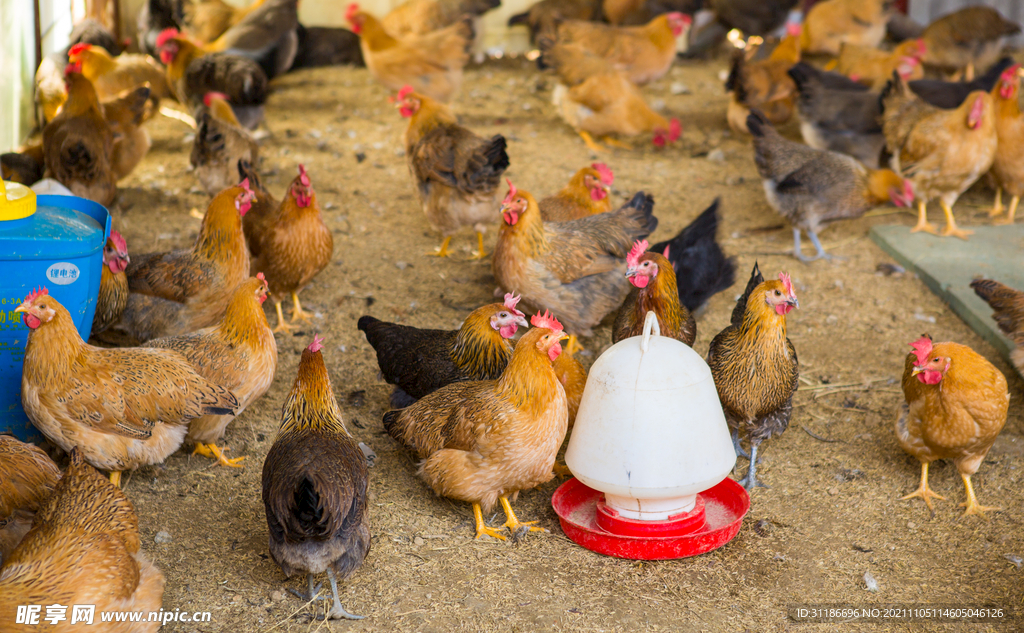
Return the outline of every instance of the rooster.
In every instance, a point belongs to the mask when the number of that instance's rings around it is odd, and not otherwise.
[[[901,386],[905,397],[896,424],[896,435],[901,447],[921,461],[922,471],[919,489],[901,499],[921,497],[931,511],[931,498],[945,499],[928,488],[929,463],[941,459],[952,459],[963,480],[967,495],[965,516],[984,513],[998,508],[982,506],[978,503],[971,481],[1006,422],[1009,400],[1006,378],[989,361],[966,346],[950,342],[933,344],[931,338],[925,335],[911,344],[915,350],[906,356]]]
[[[307,572],[308,593],[299,597],[308,602],[315,600],[314,575],[326,571],[332,588],[333,606],[326,616],[330,619],[362,619],[344,610],[339,600],[336,573],[343,581],[361,566],[372,545],[368,507],[368,475],[366,458],[345,425],[334,395],[322,353],[322,338],[314,336],[313,342],[303,351],[295,381],[283,407],[280,431],[265,459],[262,474],[262,496],[268,525],[270,554],[288,578],[297,572]]]
[[[484,523],[483,512],[489,512],[499,500],[507,518],[505,525],[514,536],[523,531],[545,531],[529,522],[520,522],[509,502],[521,490],[533,488],[551,479],[556,455],[567,431],[567,406],[565,392],[551,364],[561,353],[560,340],[565,337],[561,323],[546,313],[532,316],[533,327],[518,342],[506,369],[497,380],[469,381],[451,384],[428,395],[409,407],[384,413],[383,422],[387,434],[403,444],[421,460],[417,473],[437,494],[472,504],[477,538],[486,535],[505,541],[504,535]]]
[[[484,306],[470,313],[458,330],[429,330],[380,321],[370,316],[361,316],[357,325],[376,352],[377,360],[384,380],[396,386],[390,400],[393,408],[402,408],[448,384],[470,380],[493,380],[498,378],[504,370],[513,351],[512,338],[520,327],[528,327],[524,313],[515,308],[520,299],[510,293],[505,295],[504,302]]]
[[[692,314],[680,304],[675,272],[672,266],[663,254],[646,251],[649,245],[646,240],[639,240],[628,255],[626,276],[634,287],[620,308],[612,330],[612,342],[616,343],[623,339],[642,335],[647,311],[654,311],[658,319],[659,331],[662,336],[674,338],[691,347],[696,339],[696,323]]]
[[[269,389],[275,375],[278,359],[277,346],[262,307],[269,291],[262,272],[255,277],[242,282],[234,291],[223,318],[218,324],[186,334],[149,341],[145,347],[173,350],[181,354],[202,377],[231,391],[239,403],[233,414],[221,415],[207,415],[191,420],[186,438],[196,443],[193,453],[216,459],[219,465],[238,467],[244,457],[228,459],[223,453],[228,447],[219,447],[214,443],[224,436],[227,425]]]
[[[233,413],[239,403],[227,389],[209,382],[194,371],[184,357],[174,351],[142,348],[99,348],[88,345],[81,338],[68,311],[43,289],[30,293],[16,309],[29,329],[22,380],[22,404],[30,420],[50,441],[67,452],[76,446],[91,465],[111,471],[111,481],[119,486],[121,471],[161,462],[182,444],[189,420],[208,414],[224,415]]]
[[[21,442],[11,435],[0,433],[0,567],[4,563],[29,530],[37,512],[50,496],[62,474],[51,458],[41,449],[33,444]]]
[[[714,338],[709,347],[707,359],[738,454],[744,454],[739,444],[739,432],[745,430],[750,442],[748,475],[740,482],[750,491],[757,487],[767,487],[756,479],[757,452],[761,442],[786,431],[792,412],[792,398],[798,386],[798,361],[795,348],[786,335],[786,315],[799,304],[788,273],[780,273],[778,280],[765,281],[755,263],[750,279],[732,314],[731,324]]]
[[[505,138],[499,134],[485,140],[459,124],[449,107],[427,96],[414,92],[411,86],[403,86],[394,101],[402,116],[410,120],[403,137],[409,169],[416,183],[423,210],[432,226],[444,235],[444,243],[431,256],[448,257],[451,237],[461,226],[472,225],[477,232],[478,249],[473,255],[477,260],[486,257],[483,245],[484,224],[493,218],[495,199],[501,176],[509,165]]]
[[[519,190],[509,181],[509,192],[503,202],[501,210],[503,221],[492,262],[493,272],[500,287],[506,290],[519,289],[526,303],[538,309],[554,310],[566,324],[567,330],[576,336],[592,336],[592,330],[606,315],[619,307],[629,291],[630,285],[625,276],[625,259],[634,241],[644,238],[658,226],[658,220],[653,214],[653,198],[641,192],[619,210],[561,223],[543,223],[536,200],[527,192]]]
[[[216,324],[223,316],[235,287],[249,277],[249,255],[242,227],[242,218],[250,207],[255,195],[244,180],[240,185],[224,190],[211,201],[194,244],[191,248],[162,253],[152,253],[134,257],[126,270],[130,292],[128,303],[116,328],[134,340],[141,342],[164,336],[183,334]]]
[[[35,525],[0,570],[0,618],[6,631],[31,631],[38,627],[29,624],[17,626],[18,606],[27,604],[46,605],[92,605],[97,613],[160,613],[165,581],[163,573],[141,552],[138,515],[125,493],[108,482],[87,464],[80,449],[70,451],[70,463],[48,500],[39,508]],[[143,617],[139,623],[130,625],[102,624],[95,629],[109,632],[156,633],[161,622]],[[58,631],[70,631],[80,627],[61,623],[47,628]],[[54,612],[64,617],[64,610]]]
[[[127,278],[125,271],[130,261],[125,240],[118,231],[112,230],[104,248],[99,292],[91,332],[94,335],[104,331],[119,320],[128,302],[129,290]]]
[[[564,222],[612,210],[609,193],[614,180],[614,172],[603,163],[594,163],[590,166],[580,169],[563,189],[556,194],[540,200],[538,204],[544,221],[549,222]]]

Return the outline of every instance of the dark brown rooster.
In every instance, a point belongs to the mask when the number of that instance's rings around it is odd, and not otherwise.
[[[366,458],[346,428],[336,402],[321,351],[323,339],[314,335],[314,340],[303,352],[296,379],[284,405],[280,431],[265,460],[262,476],[262,495],[268,524],[270,553],[287,577],[303,570],[307,574],[308,594],[298,596],[311,602],[317,592],[312,576],[326,571],[333,591],[333,606],[327,615],[328,619],[362,619],[344,610],[339,600],[336,574],[344,580],[360,567],[371,547],[370,523],[367,510],[368,478]]]
[[[633,287],[619,311],[612,332],[612,342],[616,343],[624,339],[642,334],[647,312],[654,311],[658,319],[660,335],[676,339],[692,347],[696,336],[696,324],[693,316],[679,301],[676,276],[671,264],[662,254],[647,251],[648,245],[647,240],[639,240],[627,256],[627,267],[626,275]]]
[[[376,352],[378,364],[384,379],[395,386],[391,399],[392,408],[402,408],[448,384],[469,380],[493,380],[498,378],[505,369],[514,347],[510,338],[516,334],[518,327],[529,327],[524,313],[515,308],[520,299],[510,293],[505,295],[504,303],[492,304],[479,308],[471,313],[458,330],[429,330],[380,321],[370,316],[364,316],[359,319],[358,326]]]
[[[739,432],[746,431],[750,442],[748,475],[741,482],[749,491],[756,487],[767,487],[756,479],[757,450],[763,441],[786,430],[792,411],[792,398],[798,386],[798,361],[795,348],[786,336],[786,314],[799,305],[788,274],[780,273],[779,280],[765,281],[755,263],[746,291],[738,301],[731,318],[731,325],[718,334],[711,342],[707,358],[738,454],[744,455],[739,443]]]

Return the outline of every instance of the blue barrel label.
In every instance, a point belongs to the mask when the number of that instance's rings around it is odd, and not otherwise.
[[[47,279],[51,282],[58,285],[70,285],[79,279],[80,271],[76,264],[68,262],[58,262],[51,265],[46,272]]]

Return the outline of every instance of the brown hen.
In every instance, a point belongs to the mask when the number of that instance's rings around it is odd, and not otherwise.
[[[642,335],[647,312],[654,311],[658,319],[660,335],[677,339],[691,348],[696,338],[696,324],[693,315],[680,302],[675,272],[671,263],[663,254],[646,251],[649,245],[646,240],[639,240],[628,255],[626,276],[633,287],[620,308],[612,330],[612,342],[616,343],[623,339]]]
[[[612,210],[609,193],[615,178],[612,170],[602,163],[594,163],[588,167],[580,169],[563,189],[556,194],[543,199],[538,202],[543,220],[549,222],[564,222]]]
[[[112,230],[103,250],[103,264],[101,275],[99,292],[91,332],[94,335],[101,333],[119,320],[127,304],[130,292],[125,271],[130,261],[125,240],[118,231]]]
[[[35,445],[22,442],[7,433],[0,433],[0,567],[6,561],[31,527],[35,514],[50,496],[55,485],[61,476],[60,470],[48,455]]]

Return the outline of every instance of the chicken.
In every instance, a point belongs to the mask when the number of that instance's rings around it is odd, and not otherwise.
[[[211,201],[194,244],[191,248],[162,253],[153,253],[134,257],[126,270],[131,293],[121,319],[116,328],[135,341],[142,342],[156,338],[183,334],[214,325],[222,319],[236,287],[249,278],[250,262],[242,226],[242,217],[251,206],[254,195],[244,180],[240,185],[224,190]]]
[[[377,361],[384,380],[395,386],[391,400],[392,408],[402,408],[448,384],[465,381],[497,379],[505,369],[513,350],[512,338],[520,327],[528,327],[524,313],[515,308],[520,299],[509,292],[503,302],[484,306],[470,313],[458,330],[442,330],[422,329],[378,320],[370,316],[361,316],[357,325],[376,352]]]
[[[780,273],[778,280],[765,281],[755,263],[750,279],[732,314],[731,325],[715,336],[709,347],[707,359],[738,454],[744,454],[740,446],[739,433],[746,432],[750,445],[748,474],[740,483],[749,490],[766,486],[756,479],[757,452],[761,442],[786,431],[792,412],[792,398],[798,386],[799,365],[795,348],[786,335],[786,315],[799,304],[788,273]]]
[[[538,309],[555,310],[574,336],[592,336],[592,328],[622,303],[631,286],[625,276],[627,254],[635,241],[644,238],[657,228],[658,220],[653,214],[653,198],[641,192],[619,210],[562,223],[543,223],[536,200],[527,192],[518,190],[509,182],[510,189],[500,208],[503,220],[492,262],[493,273],[499,286],[507,291],[518,290],[526,303]]]
[[[1001,331],[1009,337],[1016,347],[1011,353],[1010,359],[1019,374],[1024,377],[1024,291],[1016,290],[994,280],[986,279],[974,279],[970,285],[977,295],[985,301],[994,310],[993,317]]]
[[[954,110],[941,110],[925,103],[915,96],[898,76],[894,75],[893,81],[882,93],[882,125],[888,148],[893,155],[893,168],[912,182],[918,201],[919,219],[912,231],[938,232],[927,220],[926,209],[927,202],[938,197],[946,218],[946,225],[941,235],[965,238],[973,232],[957,228],[952,208],[959,196],[991,168],[997,150],[997,136],[993,101],[989,93],[979,92],[971,93],[962,105]]]
[[[35,77],[35,100],[37,107],[37,119],[42,125],[53,119],[66,99],[64,75],[68,61],[68,53],[73,46],[82,42],[102,47],[111,55],[119,55],[122,49],[120,45],[106,28],[94,20],[86,18],[78,22],[70,35],[67,46],[62,50],[55,51],[45,56],[38,66]]]
[[[676,55],[676,39],[693,20],[688,16],[680,13],[668,13],[654,18],[644,26],[615,27],[587,21],[567,20],[557,25],[556,35],[549,49],[554,50],[564,47],[572,48],[599,58],[612,68],[623,71],[630,82],[640,85],[659,79],[667,73]]]
[[[885,140],[879,120],[882,112],[879,93],[840,74],[823,71],[805,63],[800,63],[793,66],[788,72],[795,82],[798,90],[797,109],[802,137],[807,145],[816,149],[833,151],[851,156],[873,169],[879,167],[882,153],[885,147]]]
[[[649,245],[646,240],[637,241],[627,257],[627,270],[625,274],[633,286],[618,312],[612,331],[612,342],[616,343],[626,338],[643,334],[644,321],[648,312],[653,311],[657,317],[660,335],[677,339],[691,348],[696,338],[696,323],[694,317],[680,302],[674,269],[663,254],[647,251]]]
[[[925,53],[925,45],[922,39],[904,41],[889,53],[870,47],[847,43],[841,45],[835,71],[843,74],[860,83],[867,85],[876,90],[883,88],[895,71],[906,81],[917,80],[924,77],[924,71],[921,59]]]
[[[236,162],[237,176],[240,180],[248,182],[255,195],[250,207],[243,218],[243,230],[250,253],[253,258],[259,257],[261,253],[262,240],[270,231],[273,227],[279,214],[281,202],[273,197],[262,184],[262,179],[252,163],[243,159]]]
[[[605,142],[629,149],[629,145],[606,137],[610,135],[635,136],[653,132],[652,141],[657,148],[677,140],[681,134],[681,125],[677,119],[668,120],[648,106],[641,92],[628,78],[624,71],[611,68],[607,62],[577,47],[557,46],[548,37],[540,37],[542,54],[538,63],[555,68],[563,83],[556,84],[552,96],[552,100],[562,118],[576,130],[590,150],[596,153],[607,151],[604,147],[594,141],[592,135],[604,137]]]
[[[399,91],[395,105],[410,122],[403,137],[409,169],[416,183],[421,204],[431,226],[444,235],[444,242],[432,255],[445,258],[450,254],[448,247],[452,237],[462,226],[471,225],[477,233],[478,249],[472,255],[477,259],[484,258],[483,234],[486,229],[485,222],[492,221],[497,190],[501,176],[509,165],[505,138],[499,134],[485,140],[459,124],[450,108],[425,95],[414,92],[409,85]]]
[[[970,81],[958,82],[952,82],[933,79],[922,79],[909,82],[908,85],[915,94],[928,103],[937,107],[947,109],[954,109],[962,104],[970,93],[979,90],[987,92],[991,92],[1005,70],[1014,64],[1012,57],[1004,57],[995,63],[983,74]]]
[[[543,199],[538,203],[543,221],[554,222],[564,222],[612,210],[609,193],[615,178],[612,170],[602,163],[594,163],[590,166],[580,169],[563,189],[556,194]]]
[[[181,103],[193,109],[203,102],[205,95],[211,91],[225,94],[238,121],[248,129],[255,129],[263,119],[265,102],[268,94],[267,75],[257,63],[245,57],[221,52],[207,54],[198,46],[173,29],[167,29],[161,33],[157,40],[161,60],[167,67],[167,76],[170,89]]]
[[[112,153],[110,161],[115,177],[120,180],[128,176],[145,156],[151,146],[149,135],[141,125],[143,121],[151,92],[147,84],[133,90],[127,91],[117,98],[102,103],[103,113],[113,135]]]
[[[113,58],[104,48],[86,43],[79,43],[69,49],[68,58],[71,64],[80,64],[82,74],[92,82],[100,100],[105,101],[119,97],[124,91],[131,91],[148,84],[150,89],[150,98],[153,103],[151,116],[155,115],[161,99],[171,96],[165,70],[150,55],[125,53]]]
[[[117,230],[111,230],[103,251],[103,262],[100,281],[100,286],[91,331],[93,335],[103,332],[119,320],[128,302],[129,290],[127,278],[125,271],[130,261],[125,240]]]
[[[1020,77],[1021,65],[1017,64],[1006,69],[1001,75],[998,83],[993,89],[991,95],[994,102],[994,117],[998,143],[990,174],[996,186],[996,202],[989,216],[996,217],[1002,213],[1001,195],[1003,190],[1010,194],[1011,199],[1006,217],[994,219],[994,224],[1013,224],[1020,198],[1024,193],[1024,157],[1019,150],[1024,140],[1024,114],[1021,110],[1019,100]]]
[[[440,30],[421,35],[411,35],[398,39],[389,34],[375,17],[361,10],[358,4],[353,3],[348,6],[346,17],[353,31],[358,34],[364,61],[372,76],[381,84],[390,90],[404,90],[404,86],[411,86],[417,93],[443,103],[449,103],[461,87],[464,67],[469,58],[469,50],[473,37],[472,20],[468,17]]]
[[[1021,26],[1004,18],[997,10],[986,6],[969,6],[941,17],[927,26],[921,37],[926,46],[925,64],[946,72],[963,71],[965,80],[972,81],[975,67],[986,68],[1000,57],[1007,38],[1021,32]]]
[[[228,389],[239,403],[233,414],[207,415],[191,420],[186,438],[196,443],[194,452],[217,460],[220,465],[238,467],[244,457],[227,459],[223,453],[228,447],[219,447],[215,444],[224,434],[229,423],[268,390],[274,378],[278,358],[276,342],[262,307],[269,291],[263,273],[258,273],[256,277],[243,282],[234,290],[223,319],[216,325],[185,334],[150,341],[144,346],[176,351],[186,358],[199,375],[212,383]]]
[[[320,27],[306,27],[300,23],[297,30],[298,40],[298,48],[292,69],[337,65],[365,66],[360,46],[360,37],[346,28]]]
[[[314,601],[313,575],[327,571],[333,594],[333,606],[326,616],[330,619],[358,619],[362,617],[348,613],[340,604],[336,576],[343,581],[360,567],[371,547],[370,519],[368,509],[368,475],[366,458],[345,425],[333,393],[328,372],[322,354],[322,339],[315,335],[313,342],[303,351],[295,381],[283,407],[281,427],[262,467],[262,496],[268,525],[270,554],[287,577],[303,570],[307,574],[308,591],[303,600]]]
[[[108,207],[116,195],[116,177],[110,161],[113,149],[113,135],[103,115],[103,111],[91,82],[78,72],[74,65],[69,65],[66,77],[68,97],[59,114],[43,127],[43,144],[45,155],[45,175],[55,179],[68,188],[77,196],[87,198]]]
[[[825,0],[815,4],[806,14],[800,43],[802,50],[811,53],[838,56],[843,44],[853,44],[873,48],[877,48],[885,36],[886,28],[891,12],[890,8],[891,0]]]
[[[705,0],[602,0],[602,12],[605,20],[613,26],[636,25],[645,24],[658,15],[674,12],[682,13],[691,16],[702,8]]]
[[[81,623],[72,625],[74,605],[89,605],[95,608],[97,629],[110,633],[156,633],[161,622],[148,620],[146,614],[161,611],[165,580],[163,575],[141,551],[138,518],[131,502],[125,494],[105,480],[87,464],[80,450],[71,450],[69,466],[38,513],[35,525],[0,571],[0,616],[5,631],[25,633],[39,629],[38,623],[15,624],[19,605],[62,605],[67,607],[66,620],[44,627],[56,633],[69,633],[84,628]],[[100,623],[100,613],[141,613],[141,621]]]
[[[906,400],[901,405],[895,429],[898,442],[905,451],[920,460],[922,465],[921,481],[917,490],[901,499],[921,497],[931,511],[931,498],[944,499],[928,486],[929,463],[941,459],[951,459],[962,477],[967,495],[965,516],[1001,509],[978,504],[971,480],[1006,423],[1009,399],[1006,378],[990,362],[967,346],[951,342],[934,343],[927,334],[911,344],[915,350],[906,357],[901,385]]]
[[[482,36],[482,15],[500,6],[500,0],[406,0],[388,13],[381,21],[382,25],[386,32],[396,38],[402,39],[410,35],[424,35],[442,29],[458,22],[466,16],[474,18],[475,39],[479,41]]]
[[[196,373],[181,355],[172,351],[141,348],[97,348],[83,342],[68,311],[43,288],[30,294],[16,309],[29,329],[22,381],[22,404],[30,420],[50,441],[67,452],[77,445],[85,460],[96,467],[111,471],[111,482],[119,484],[121,471],[162,462],[182,444],[189,420],[207,414],[230,414],[237,407],[237,400],[228,390],[209,382]]]
[[[525,25],[530,31],[530,42],[535,44],[540,36],[554,37],[558,23],[567,20],[592,21],[599,19],[601,12],[601,0],[538,0],[527,11],[510,16],[507,23],[509,27],[517,25]]]
[[[277,210],[263,219],[262,226],[248,234],[248,242],[256,244],[253,267],[266,273],[274,301],[279,323],[273,332],[287,331],[293,328],[284,321],[281,305],[284,296],[290,294],[293,301],[292,324],[301,319],[309,323],[311,314],[302,310],[297,293],[331,262],[334,245],[333,235],[325,224],[309,177],[304,166],[299,164],[299,172]]]
[[[196,110],[196,131],[190,158],[190,162],[199,181],[210,195],[214,195],[237,182],[237,166],[240,160],[255,165],[259,156],[259,147],[251,133],[240,124],[227,100],[227,94],[211,92],[204,96],[203,105]]]
[[[245,15],[213,41],[203,46],[204,51],[211,53],[226,53],[243,57],[258,63],[268,78],[279,76],[290,69],[296,56],[298,45],[298,0],[261,0],[249,7]]]
[[[783,25],[790,11],[797,4],[799,0],[707,0],[705,7],[713,13],[714,19],[695,32],[691,34],[686,53],[688,57],[703,56],[726,38],[727,33],[735,28],[747,36],[765,37]]]
[[[184,0],[146,0],[140,10],[137,17],[138,47],[144,52],[157,57],[160,55],[160,48],[157,44],[157,40],[162,32],[168,29],[180,30],[185,25]]]
[[[49,497],[61,475],[60,470],[45,452],[33,444],[25,443],[6,433],[0,433],[0,567],[4,563],[29,530],[36,513]]]
[[[760,109],[773,124],[780,124],[789,120],[793,113],[797,91],[795,83],[788,73],[789,69],[800,60],[799,36],[801,28],[797,25],[789,25],[787,34],[766,59],[748,62],[742,49],[734,51],[731,69],[724,88],[731,93],[727,111],[727,122],[733,131],[742,134],[750,133],[746,128],[746,121],[752,108]]]
[[[25,154],[11,152],[0,155],[0,177],[6,181],[17,182],[29,186],[33,185],[43,177],[43,166],[31,156]]]
[[[184,23],[189,34],[197,40],[205,44],[214,41],[230,28],[239,22],[250,13],[264,4],[265,0],[257,0],[247,6],[241,7],[234,6],[221,0],[196,0],[185,4],[184,9]]]
[[[755,159],[769,205],[793,224],[794,256],[804,262],[832,258],[822,247],[817,234],[824,225],[842,219],[856,218],[872,208],[889,201],[899,206],[911,206],[915,191],[909,179],[905,179],[890,169],[869,169],[848,155],[811,148],[784,138],[755,110],[748,119],[747,125],[754,138]],[[804,256],[801,249],[801,231],[806,232],[818,252],[814,257]]]
[[[588,375],[587,371],[567,346],[559,356],[553,361],[552,366],[557,378],[562,385],[566,396],[568,417],[567,422],[568,429],[573,428],[587,380]],[[563,470],[563,474],[571,473],[566,466],[564,470],[556,465],[555,471]]]
[[[421,461],[417,473],[439,495],[472,504],[476,528],[476,538],[486,535],[505,540],[499,530],[485,525],[483,518],[500,501],[507,518],[505,525],[514,537],[522,531],[545,531],[530,522],[520,522],[511,507],[509,497],[514,500],[520,490],[533,488],[550,480],[556,456],[567,430],[567,407],[565,391],[551,364],[561,353],[560,340],[565,337],[561,323],[546,313],[532,316],[533,327],[518,342],[505,370],[497,380],[458,382],[439,389],[407,408],[384,413],[384,428],[390,436],[403,444]]]

